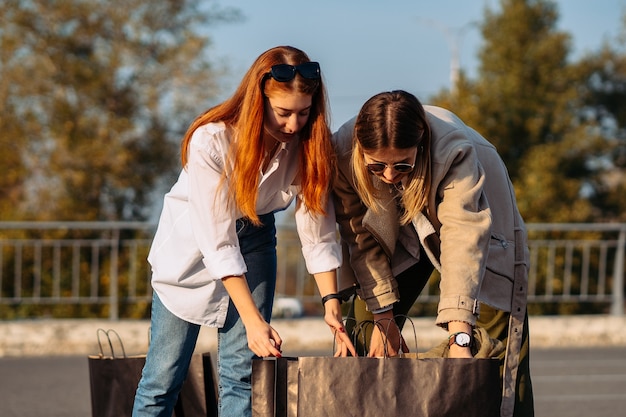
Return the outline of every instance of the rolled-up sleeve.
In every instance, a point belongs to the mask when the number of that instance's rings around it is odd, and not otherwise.
[[[298,200],[296,205],[295,218],[298,233],[302,246],[302,251],[308,272],[313,274],[335,270],[341,265],[341,251],[338,239],[335,218],[334,206],[331,201],[327,199],[326,215],[314,215]]]

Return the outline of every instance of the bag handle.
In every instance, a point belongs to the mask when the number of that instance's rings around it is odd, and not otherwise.
[[[357,343],[359,334],[363,334],[363,348],[364,346],[363,356],[367,355],[366,347],[366,343],[365,338],[366,332],[363,331],[363,327],[370,325],[374,325],[374,322],[371,320],[365,320],[357,324],[353,330],[353,338],[352,342],[357,348],[358,344]],[[337,332],[336,328],[333,335],[333,339],[332,352],[334,353],[336,346],[336,338]],[[344,327],[347,327],[346,323],[350,320],[355,322],[357,322],[355,318],[349,317],[343,320]],[[358,350],[357,353],[358,356]]]
[[[369,352],[367,345],[367,341],[366,339],[368,326],[379,326],[374,320],[364,320],[359,323],[355,328],[354,333],[354,338],[353,345],[358,346],[357,344],[359,335],[362,335],[363,356],[367,356]],[[386,345],[385,348],[386,351]]]
[[[398,314],[400,315],[395,315],[391,318],[387,318],[379,320],[375,323],[379,328],[381,332],[385,335],[387,342],[389,338],[389,331],[392,325],[396,326],[398,330],[400,339],[400,353],[409,353],[407,352],[402,352],[402,347],[407,344],[400,328],[397,323],[397,318],[403,318],[406,324],[407,320],[412,326],[414,343],[415,347],[415,351],[417,352],[417,338],[415,326],[411,318],[402,314]],[[388,351],[388,346],[386,342],[384,345],[384,357],[386,358],[390,357]],[[386,322],[386,326],[383,325],[383,322]]]
[[[353,339],[352,341],[356,348],[358,345],[359,335],[362,335],[363,356],[366,356],[368,352],[367,347],[366,334],[367,336],[367,326],[375,326],[379,327],[380,331],[383,332],[383,328],[381,322],[376,322],[372,320],[363,320],[357,324],[353,330]],[[384,356],[388,358],[387,346],[385,343],[384,347],[385,351]],[[336,338],[334,336],[333,341],[333,353],[335,349],[335,342]],[[356,318],[348,318],[344,320],[344,325],[346,320],[354,320],[356,323]],[[336,330],[335,335],[336,337]]]
[[[403,318],[406,324],[407,320],[411,325],[416,353],[418,349],[418,344],[415,324],[409,316],[402,314],[398,314],[393,317],[393,319],[382,319],[377,321],[371,320],[363,320],[356,325],[353,331],[353,338],[352,343],[358,347],[359,335],[362,335],[363,356],[366,356],[368,352],[367,347],[366,335],[368,326],[377,326],[381,332],[385,335],[388,341],[388,337],[390,326],[393,324],[397,326],[396,318]],[[405,340],[403,334],[398,327],[400,338],[400,349],[404,344]],[[388,346],[386,342],[384,345],[384,357],[389,358]],[[335,336],[333,339],[333,353],[335,349]],[[356,318],[347,318],[344,322],[348,320],[354,320],[356,323]],[[386,327],[382,322],[387,322]]]
[[[97,331],[97,337],[99,348],[99,355],[101,358],[105,356],[104,353],[103,346],[101,338],[101,334],[104,334],[108,343],[111,354],[111,358],[116,358],[115,352],[111,338],[111,334],[114,334],[118,341],[122,351],[123,358],[127,358],[123,343],[120,336],[115,330],[111,329],[105,330],[100,327]]]
[[[415,349],[416,354],[418,350],[418,343],[415,324],[414,323],[410,317],[404,314],[399,314],[394,316],[394,323],[396,318],[403,318],[405,323],[405,325],[407,321],[411,324],[413,335]],[[402,342],[404,339],[401,331],[400,333],[401,345],[402,347]],[[405,352],[408,353],[410,352]]]

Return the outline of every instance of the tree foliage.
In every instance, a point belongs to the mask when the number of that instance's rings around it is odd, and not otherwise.
[[[206,34],[210,25],[240,18],[237,11],[185,0],[111,2],[82,0],[49,1],[45,0],[4,0],[0,5],[0,142],[4,153],[0,163],[0,214],[4,220],[142,220],[149,214],[151,195],[165,176],[170,180],[178,168],[178,142],[185,128],[200,110],[208,105],[219,93],[217,80],[223,69],[209,61],[210,41]]]
[[[574,69],[583,82],[578,85],[578,91],[582,105],[578,112],[578,123],[585,128],[583,136],[590,145],[585,160],[592,175],[585,179],[589,198],[596,209],[595,218],[606,221],[626,221],[626,70],[626,55],[622,44],[611,46],[607,44],[599,51],[588,55],[574,65]]]
[[[624,179],[626,103],[626,57],[615,48],[608,46],[575,62],[570,62],[571,40],[569,34],[556,30],[559,15],[556,4],[549,0],[501,0],[499,11],[486,9],[484,21],[481,26],[484,42],[479,54],[480,66],[476,81],[461,77],[453,93],[444,90],[432,101],[436,104],[447,106],[496,145],[508,168],[516,188],[519,206],[525,219],[530,222],[580,222],[625,220]]]

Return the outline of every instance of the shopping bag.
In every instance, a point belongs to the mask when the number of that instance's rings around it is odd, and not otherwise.
[[[452,416],[475,417],[500,417],[501,387],[499,372],[499,361],[495,359],[403,358],[335,357],[300,357],[298,361],[298,398],[297,417],[344,416],[375,417],[386,416],[437,417]]]
[[[252,388],[253,417],[327,417],[343,416],[374,417],[387,416],[436,417],[453,416],[476,417],[499,417],[501,400],[500,360],[493,358],[454,359],[439,357],[424,357],[404,354],[397,357],[370,358],[365,356],[337,358],[329,356],[267,359],[253,361]]]
[[[267,358],[254,360],[252,375],[252,417],[358,417],[402,416],[427,417],[461,416],[466,417],[500,417],[501,387],[499,372],[499,361],[495,359],[403,358],[330,357]]]
[[[292,357],[283,357],[279,358],[274,358],[254,359],[252,362],[252,417],[297,417],[298,362],[298,358]]]
[[[97,334],[99,349],[99,355],[88,355],[92,417],[120,417],[131,416],[136,391],[146,359],[146,355],[126,355],[122,341],[118,334],[112,329],[106,330],[98,329]],[[217,416],[217,395],[214,372],[212,367],[210,353],[193,354],[187,377],[182,387],[174,410],[173,417],[194,417]],[[118,345],[117,351],[113,345]]]
[[[131,416],[135,393],[145,361],[145,355],[133,356],[127,356],[121,340],[115,331],[98,329],[97,335],[100,354],[93,356],[88,356],[92,413],[92,417]],[[102,338],[104,336],[111,355],[105,355]],[[117,353],[113,346],[112,336],[116,337],[119,351]]]
[[[210,352],[193,354],[187,376],[180,392],[174,411],[173,417],[218,417],[217,405],[218,403],[217,396],[217,386],[216,379],[212,365]]]

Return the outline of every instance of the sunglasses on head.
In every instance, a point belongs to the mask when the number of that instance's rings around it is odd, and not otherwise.
[[[390,165],[382,162],[378,162],[376,163],[370,163],[366,165],[369,171],[375,174],[382,174],[385,170],[385,169],[389,167],[400,173],[407,173],[411,172],[414,168],[415,164],[404,163],[402,162],[395,163]]]
[[[271,77],[280,82],[284,82],[291,81],[298,72],[303,78],[312,79],[320,79],[320,67],[318,62],[306,62],[295,66],[288,64],[280,64],[272,66],[270,72],[266,73],[264,77]]]

